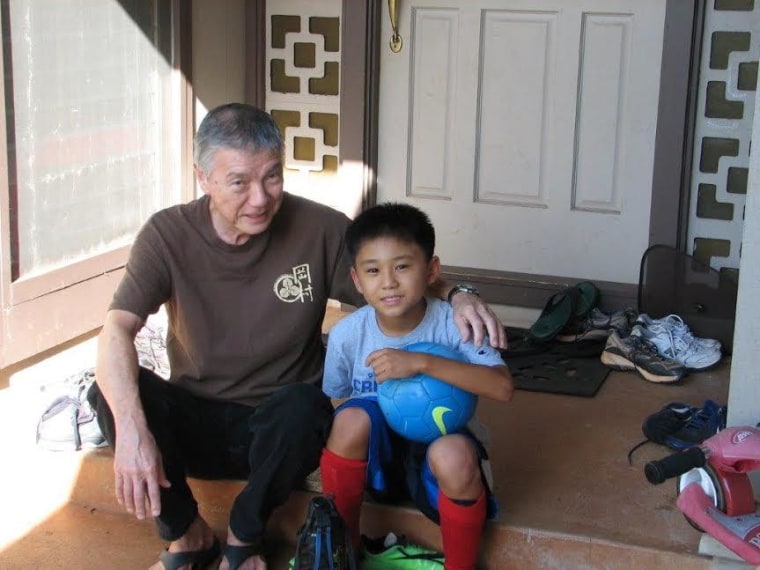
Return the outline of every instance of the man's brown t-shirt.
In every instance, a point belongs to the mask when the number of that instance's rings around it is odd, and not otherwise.
[[[125,274],[109,308],[129,311],[145,319],[165,302],[169,321],[167,346],[171,369],[171,381],[200,396],[253,405],[281,386],[299,382],[320,383],[324,357],[320,330],[328,297],[357,305],[362,302],[349,277],[350,260],[344,244],[344,233],[349,221],[346,216],[330,208],[287,193],[269,229],[239,247],[222,242],[212,227],[208,196],[155,213],[140,230],[131,251]]]

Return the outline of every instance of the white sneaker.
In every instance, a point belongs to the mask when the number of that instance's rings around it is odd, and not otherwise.
[[[655,330],[638,324],[633,327],[630,335],[640,337],[655,345],[660,355],[674,361],[691,370],[701,370],[716,364],[722,357],[720,348],[701,345],[695,337],[680,334],[665,327]]]
[[[720,351],[721,345],[717,339],[695,337],[681,317],[675,314],[668,315],[660,319],[653,319],[649,315],[642,313],[637,317],[637,323],[640,324],[654,332],[659,334],[664,331],[668,331],[675,336],[680,337],[687,343],[696,342],[701,346],[707,348],[716,348]]]

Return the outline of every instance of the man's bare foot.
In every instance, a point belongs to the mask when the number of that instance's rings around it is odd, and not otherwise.
[[[216,539],[211,529],[205,521],[198,515],[191,525],[186,533],[176,541],[171,542],[167,548],[169,554],[184,552],[201,552],[207,550],[212,547]],[[165,570],[165,566],[160,560],[149,568],[149,570]],[[182,566],[177,570],[192,570],[192,562]]]
[[[253,554],[244,560],[237,568],[239,570],[267,570],[266,562],[261,554]],[[232,533],[231,529],[228,528],[227,541],[227,545],[233,547],[246,547],[250,545],[241,541]],[[219,570],[230,570],[230,562],[224,555],[219,567]],[[259,550],[256,547],[254,551]]]

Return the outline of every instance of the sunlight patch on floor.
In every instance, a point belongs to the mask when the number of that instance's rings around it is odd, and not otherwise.
[[[9,387],[0,390],[0,455],[3,459],[0,476],[0,549],[17,540],[49,517],[68,501],[78,477],[84,451],[52,452],[38,448],[36,444],[36,431],[39,418],[56,396],[60,395],[57,390],[66,378],[94,366],[95,361],[96,339],[92,338],[14,373],[10,378]]]
[[[0,526],[0,549],[4,548],[20,538],[49,517],[68,501],[78,477],[82,461],[83,452],[49,452],[36,447],[35,437],[39,408],[32,399],[22,397],[13,387],[0,390],[0,456],[4,457],[0,471]]]

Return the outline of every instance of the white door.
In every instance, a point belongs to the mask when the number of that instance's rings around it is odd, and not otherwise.
[[[392,31],[387,7],[383,19],[381,55],[378,201],[406,201],[427,211],[436,226],[438,253],[445,265],[632,283],[638,282],[639,259],[649,243],[648,237],[665,0],[400,0],[398,30],[404,44],[397,54],[388,46]]]

